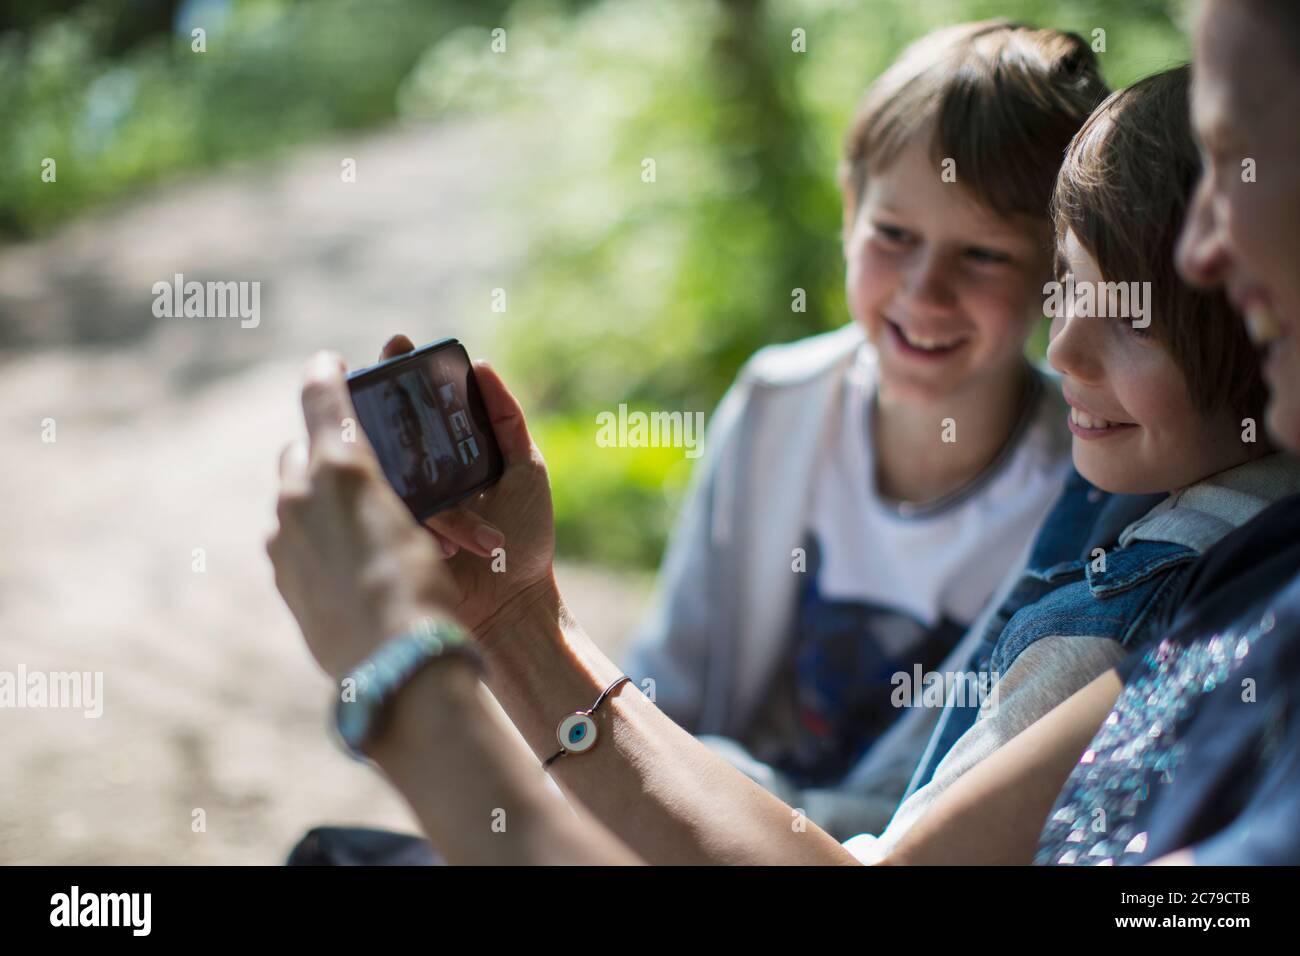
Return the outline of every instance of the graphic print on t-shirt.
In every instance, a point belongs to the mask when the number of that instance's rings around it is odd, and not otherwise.
[[[901,713],[891,701],[896,686],[892,678],[900,672],[910,676],[916,663],[926,672],[938,665],[964,632],[964,625],[944,618],[931,628],[905,613],[876,603],[826,598],[819,587],[822,548],[811,533],[805,539],[808,567],[796,608],[793,655],[785,680],[795,710],[788,747],[774,759],[775,765],[805,787],[838,782]]]

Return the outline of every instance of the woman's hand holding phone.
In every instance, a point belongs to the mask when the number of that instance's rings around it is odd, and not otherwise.
[[[459,593],[434,544],[413,520],[410,512],[388,482],[365,435],[345,441],[343,423],[355,415],[339,357],[322,353],[308,363],[301,397],[308,439],[288,444],[280,456],[281,486],[277,504],[279,526],[266,542],[277,586],[297,620],[312,654],[326,672],[337,679],[419,617],[451,615]]]
[[[482,639],[485,652],[495,645],[494,626],[531,605],[530,596],[553,595],[554,530],[550,491],[544,462],[531,440],[518,402],[491,368],[480,363],[475,370],[485,407],[504,459],[502,479],[482,493],[429,518],[424,533],[386,478],[364,432],[354,441],[342,440],[342,422],[355,415],[340,359],[322,353],[309,362],[302,397],[309,441],[291,443],[280,456],[281,488],[277,508],[280,525],[267,543],[278,587],[295,616],[313,655],[327,672],[338,677],[419,616],[450,614]],[[382,358],[391,358],[414,348],[406,336],[396,336],[385,346]]]
[[[501,480],[480,494],[428,518],[424,524],[439,542],[458,595],[453,613],[484,642],[484,649],[490,652],[497,641],[498,625],[506,624],[512,614],[521,613],[531,600],[553,592],[554,524],[552,502],[545,462],[530,437],[520,405],[493,369],[484,362],[475,362],[475,372],[482,398],[505,464]],[[406,335],[394,335],[382,349],[380,359],[385,361],[415,349]]]

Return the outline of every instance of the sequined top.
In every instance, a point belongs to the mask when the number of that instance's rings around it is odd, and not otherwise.
[[[1224,703],[1250,702],[1259,675],[1247,665],[1261,640],[1295,643],[1300,633],[1274,634],[1279,620],[1273,609],[1276,601],[1257,609],[1237,626],[1187,641],[1169,637],[1150,647],[1130,670],[1124,690],[1071,774],[1041,835],[1035,863],[1065,865],[1141,864],[1180,846],[1153,846],[1151,838],[1156,797],[1168,797],[1190,770],[1205,778],[1204,768],[1189,766],[1187,739],[1204,701],[1219,687]]]

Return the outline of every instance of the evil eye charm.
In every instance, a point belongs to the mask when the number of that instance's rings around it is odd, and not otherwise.
[[[579,712],[566,716],[558,726],[557,735],[560,746],[566,751],[572,753],[581,753],[591,748],[596,741],[597,731],[595,721],[587,714]]]

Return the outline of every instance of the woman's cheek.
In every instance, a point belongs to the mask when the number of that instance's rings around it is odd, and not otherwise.
[[[1300,252],[1300,239],[1296,238],[1292,210],[1300,214],[1300,202],[1275,190],[1260,189],[1255,192],[1244,191],[1233,196],[1229,208],[1228,231],[1233,248],[1248,265],[1247,270],[1269,288],[1275,299],[1282,299],[1297,286],[1295,262]]]

